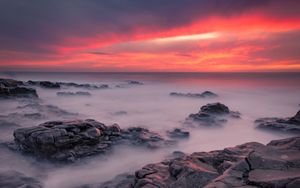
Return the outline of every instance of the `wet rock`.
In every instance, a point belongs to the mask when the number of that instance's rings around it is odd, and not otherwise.
[[[30,188],[42,188],[43,186],[43,184],[38,180],[34,178],[30,177],[27,176],[19,172],[15,171],[7,171],[3,172],[0,172],[0,187],[11,188],[19,188],[23,187]]]
[[[93,84],[79,84],[71,82],[58,82],[61,86],[70,87],[80,88],[85,89],[106,89],[110,87],[106,84],[97,84],[99,85]]]
[[[85,120],[63,121],[49,121],[34,127],[25,128],[21,128],[14,131],[14,138],[17,149],[25,153],[33,154],[39,158],[43,158],[52,161],[67,161],[72,162],[78,159],[98,154],[103,154],[111,150],[113,145],[124,143],[132,145],[146,147],[152,149],[171,145],[171,141],[166,140],[158,134],[143,128],[134,127],[123,130],[116,124],[109,126],[107,126],[101,123],[91,119]]]
[[[172,92],[171,91],[170,96],[183,97],[198,98],[213,98],[218,96],[218,95],[210,91],[205,91],[202,93],[184,93]]]
[[[10,79],[0,79],[0,98],[17,98],[21,97],[22,98],[37,98],[38,96],[35,89],[29,88],[23,86],[23,82]]]
[[[225,122],[227,122],[227,118],[229,117],[236,118],[240,118],[240,113],[238,112],[230,111],[228,107],[225,105],[221,103],[210,103],[201,107],[199,112],[195,114],[190,114],[188,118],[186,118],[186,122],[185,123],[189,124],[193,122],[196,122],[200,124],[201,125],[209,125],[207,126],[214,125],[220,125]]]
[[[79,91],[77,92],[57,92],[57,96],[88,96],[92,95],[88,92]]]
[[[131,127],[125,130],[122,130],[122,137],[125,141],[130,143],[130,144],[138,146],[142,146],[153,149],[157,148],[166,147],[164,146],[174,145],[174,141],[169,140],[165,140],[160,134],[153,132],[145,128],[139,127]]]
[[[288,118],[261,118],[256,120],[255,123],[256,123],[258,128],[269,129],[281,131],[299,133],[300,135],[300,109],[295,116]]]
[[[178,187],[191,188],[195,187],[216,188],[229,188],[233,187],[246,188],[253,188],[260,187],[265,188],[276,187],[280,188],[291,187],[298,187],[300,182],[300,146],[299,148],[300,137],[292,137],[292,138],[274,141],[270,142],[268,145],[252,142],[225,149],[208,152],[197,152],[190,155],[185,155],[165,160],[159,163],[149,164],[136,171],[134,177],[134,182],[131,175],[129,179],[131,183],[130,187]],[[118,179],[114,179],[114,183],[118,183]]]
[[[24,152],[33,154],[39,157],[57,161],[72,161],[81,157],[89,156],[94,154],[101,153],[105,152],[111,146],[110,142],[101,142],[107,136],[106,132],[109,128],[105,125],[94,120],[86,119],[88,120],[62,121],[52,121],[41,124],[35,127],[18,129],[14,131],[14,136],[15,142],[19,149]]]
[[[188,131],[185,131],[181,129],[177,128],[176,128],[171,131],[167,131],[167,135],[171,138],[188,138],[190,134],[189,133]]]
[[[56,82],[44,81],[36,81],[28,80],[30,81],[26,82],[26,84],[37,86],[44,87],[42,88],[54,89],[58,89],[60,88],[60,84]]]
[[[125,83],[121,83],[115,86],[118,88],[127,88],[132,86],[145,85],[141,82],[132,80],[129,80],[125,81]]]

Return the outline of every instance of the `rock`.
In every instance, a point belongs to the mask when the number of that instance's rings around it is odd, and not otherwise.
[[[88,92],[79,91],[77,92],[57,92],[57,96],[88,96],[92,95]]]
[[[255,188],[260,187],[264,188],[275,187],[281,188],[290,187],[290,188],[299,187],[300,179],[300,148],[298,144],[300,141],[300,137],[292,137],[292,138],[274,141],[270,142],[268,145],[252,142],[225,149],[208,152],[196,152],[190,155],[181,154],[181,156],[165,160],[159,163],[149,164],[136,171],[134,176],[127,179],[131,182],[129,187],[139,188],[142,187],[178,187],[191,188],[195,187],[214,188],[229,188],[233,187],[244,188]],[[118,185],[118,179],[113,179],[114,185]],[[126,182],[124,179],[121,180]]]
[[[128,80],[126,81],[128,84],[135,85],[143,85],[143,83],[138,81],[132,80]]]
[[[157,133],[149,131],[148,129],[139,127],[131,127],[125,130],[122,130],[122,138],[126,141],[133,145],[140,146],[144,146],[152,149],[159,148],[167,146],[174,145],[174,141],[169,140],[165,140],[162,136]]]
[[[210,103],[201,107],[199,112],[195,114],[190,114],[188,118],[187,117],[185,123],[190,124],[194,122],[200,123],[200,125],[209,125],[207,126],[216,125],[220,125],[225,122],[227,122],[227,119],[224,119],[228,117],[236,118],[240,118],[240,113],[238,112],[230,111],[228,107],[226,105],[219,103]]]
[[[300,131],[300,109],[295,116],[288,118],[262,118],[255,120],[255,124],[256,123],[258,128],[269,129],[281,131],[298,133],[299,135]]]
[[[183,97],[198,98],[214,98],[218,96],[218,95],[210,91],[204,91],[204,92],[200,94],[198,93],[185,93],[171,92],[170,95],[171,96]]]
[[[61,86],[70,87],[80,88],[85,89],[106,89],[110,87],[106,84],[98,84],[100,85],[92,84],[80,84],[69,82],[70,83],[66,82],[68,83],[64,82],[58,82]]]
[[[189,133],[188,131],[183,131],[182,129],[176,128],[171,131],[167,131],[167,135],[171,138],[188,138],[190,134]]]
[[[30,188],[42,188],[43,186],[43,184],[38,180],[34,178],[30,177],[27,176],[19,172],[15,171],[6,171],[0,173],[0,187],[7,188],[19,188],[23,187]]]
[[[21,97],[30,98],[37,98],[38,96],[35,90],[31,88],[23,87],[23,82],[10,79],[0,79],[0,98],[17,98]]]
[[[105,146],[101,140],[104,140],[107,135],[106,132],[109,128],[105,125],[94,120],[86,119],[88,120],[62,121],[52,121],[41,124],[39,126],[28,128],[23,128],[15,130],[14,133],[15,142],[20,150],[27,153],[31,153],[39,157],[48,159],[56,161],[72,161],[81,157],[84,157],[99,153],[103,153],[110,147],[110,143],[105,142]]]
[[[28,82],[25,82],[30,85],[39,86],[44,88],[53,89],[58,89],[60,88],[60,84],[56,82],[44,81],[33,81],[29,80]]]
[[[14,140],[17,149],[25,153],[33,154],[39,158],[46,159],[51,161],[66,162],[72,162],[78,159],[98,154],[102,154],[111,150],[112,146],[117,144],[126,143],[131,145],[147,147],[152,149],[172,145],[171,141],[165,139],[158,134],[143,128],[134,127],[123,130],[116,124],[109,126],[107,126],[101,123],[91,119],[84,120],[62,121],[52,121],[46,122],[34,127],[16,129],[14,132]]]

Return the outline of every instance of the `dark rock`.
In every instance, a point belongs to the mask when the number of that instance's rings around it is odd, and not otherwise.
[[[23,87],[23,82],[10,79],[0,79],[0,98],[9,98],[22,97],[37,98],[38,96],[35,90],[31,88]]]
[[[19,172],[15,171],[6,171],[0,173],[0,187],[7,188],[19,188],[23,187],[30,188],[42,188],[43,186],[43,184],[38,180],[34,178],[26,176],[23,174]]]
[[[14,138],[17,149],[23,152],[35,155],[39,158],[44,158],[53,161],[68,161],[72,162],[78,159],[85,157],[103,153],[110,151],[113,145],[124,143],[139,146],[143,146],[149,148],[157,148],[171,145],[171,142],[165,139],[158,134],[150,131],[147,129],[136,127],[130,128],[123,130],[116,124],[108,126],[91,119],[85,120],[63,121],[51,121],[41,124],[38,126],[26,128],[21,128],[14,131]]]
[[[188,138],[190,134],[189,133],[188,131],[183,131],[182,129],[176,128],[175,129],[171,131],[167,131],[167,135],[171,138]]]
[[[127,180],[131,182],[130,187],[138,188],[141,187],[178,187],[191,188],[195,187],[216,188],[229,188],[233,187],[246,188],[258,188],[256,187],[268,188],[272,187],[281,188],[289,187],[291,188],[298,187],[300,182],[300,146],[299,148],[300,136],[287,139],[272,141],[266,146],[262,144],[253,142],[240,145],[222,150],[218,150],[209,152],[197,152],[190,155],[183,155],[180,157],[164,160],[163,162],[145,165],[142,169],[136,171],[134,177],[130,176]],[[114,179],[115,186],[119,180]]]
[[[198,93],[185,93],[171,92],[170,95],[171,96],[183,97],[198,98],[213,98],[218,96],[218,95],[210,91],[204,91],[204,92],[200,94]]]
[[[199,124],[201,125],[220,125],[225,122],[227,122],[227,117],[238,118],[240,118],[240,113],[238,112],[230,111],[228,107],[226,105],[219,103],[209,103],[211,104],[207,104],[201,107],[199,112],[195,114],[190,114],[188,118],[186,118],[186,122],[185,123],[189,124],[193,122],[201,123]]]
[[[106,142],[104,146],[101,142],[104,138],[108,129],[105,125],[94,120],[86,119],[88,120],[64,121],[55,121],[47,122],[35,127],[18,129],[14,131],[15,142],[21,151],[34,154],[39,157],[57,161],[71,161],[77,159],[81,157],[89,156],[98,153],[102,153],[106,151],[111,145]]]
[[[292,117],[288,118],[262,118],[255,120],[255,124],[256,123],[258,128],[269,129],[288,132],[300,133],[300,111],[298,111],[296,115]]]
[[[77,92],[57,92],[57,96],[88,96],[92,95],[88,92],[79,91]]]
[[[64,82],[58,82],[61,86],[70,87],[80,88],[85,89],[106,89],[110,87],[106,84],[94,85],[96,84],[80,84],[69,82],[70,83],[66,82],[68,83]]]
[[[44,81],[32,81],[30,80],[26,83],[30,85],[39,86],[45,88],[54,89],[58,89],[60,88],[60,84],[56,82]]]
[[[128,80],[126,81],[128,84],[135,85],[143,85],[143,83],[138,81],[132,80]]]
[[[132,127],[125,130],[122,130],[122,138],[131,144],[138,146],[144,146],[152,149],[159,148],[171,145],[174,145],[174,141],[169,140],[165,140],[160,134],[153,132],[152,132],[145,128],[137,127]]]

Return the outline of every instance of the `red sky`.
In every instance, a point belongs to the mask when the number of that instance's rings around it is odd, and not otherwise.
[[[46,1],[14,1],[2,0],[0,4],[0,70],[7,71],[136,71],[214,72],[261,71],[300,71],[300,2],[291,0],[285,1],[273,0],[265,1],[247,0],[183,1],[177,0],[164,2],[153,0],[145,2],[135,0],[113,1],[56,1],[52,2]]]

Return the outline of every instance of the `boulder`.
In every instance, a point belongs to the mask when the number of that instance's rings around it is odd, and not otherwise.
[[[288,118],[278,118],[274,117],[270,118],[260,118],[254,121],[256,122],[257,128],[268,129],[287,132],[292,132],[300,134],[300,109],[295,116]]]
[[[240,118],[240,113],[238,112],[230,111],[228,107],[225,105],[221,103],[210,103],[201,107],[199,112],[195,114],[190,114],[188,118],[187,117],[185,123],[190,124],[194,122],[198,123],[200,125],[205,125],[209,126],[214,125],[220,125],[227,121],[227,117],[238,118]]]

